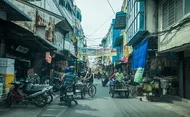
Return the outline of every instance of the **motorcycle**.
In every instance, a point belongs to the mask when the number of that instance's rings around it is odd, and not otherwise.
[[[42,85],[37,85],[31,84],[30,89],[37,89],[41,90],[39,89],[43,90],[45,87],[47,89],[46,93],[47,99],[47,104],[51,104],[53,101],[53,96],[55,96],[55,94],[53,92],[53,86],[49,86],[45,85],[46,86]]]
[[[55,92],[60,91],[61,83],[61,82],[60,78],[54,77],[52,82],[53,88],[53,92]]]
[[[19,103],[20,104],[26,104],[26,106],[29,102],[30,103],[34,104],[39,107],[43,107],[46,106],[47,102],[47,98],[46,94],[47,90],[46,88],[40,89],[26,89],[24,88],[24,84],[23,82],[19,82],[15,81],[16,82],[9,83],[13,85],[10,90],[7,96],[7,102],[8,106],[12,106],[11,105]]]
[[[71,102],[74,101],[77,106],[78,102],[74,99],[74,88],[71,86],[69,86],[65,88],[65,92],[61,93],[60,96],[60,101],[65,101],[65,103],[69,106],[67,107],[71,107]],[[61,89],[64,89],[64,87],[62,84]]]

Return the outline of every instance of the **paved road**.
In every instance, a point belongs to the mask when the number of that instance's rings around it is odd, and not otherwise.
[[[181,117],[181,116],[174,113],[163,108],[156,106],[151,103],[147,102],[141,102],[137,99],[133,98],[121,98],[117,97],[112,99],[108,93],[108,87],[102,87],[100,83],[100,80],[95,80],[95,84],[99,84],[97,86],[98,92],[97,90],[97,95],[93,98],[89,98],[88,96],[85,100],[79,99],[78,102],[78,106],[73,103],[71,108],[67,108],[64,104],[59,102],[59,96],[55,99],[54,103],[48,106],[43,109],[34,107],[35,106],[23,107],[18,107],[4,111],[3,112],[0,108],[0,116],[5,117],[57,117]]]

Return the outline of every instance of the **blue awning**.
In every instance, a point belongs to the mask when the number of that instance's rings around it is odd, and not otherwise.
[[[133,51],[132,68],[132,69],[143,68],[145,68],[147,55],[148,43],[148,38],[147,38],[141,42],[136,46],[135,47]]]
[[[32,21],[32,19],[26,14],[21,10],[9,1],[7,0],[0,0],[0,9],[6,12],[7,14],[7,20],[12,21]]]

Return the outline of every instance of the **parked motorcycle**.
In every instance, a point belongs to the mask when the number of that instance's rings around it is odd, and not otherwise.
[[[47,93],[47,88],[41,89],[25,89],[24,86],[25,84],[23,82],[19,82],[15,81],[16,82],[9,83],[13,85],[10,90],[7,96],[7,102],[8,106],[10,106],[14,104],[18,104],[19,103],[28,105],[26,104],[30,103],[34,104],[39,107],[43,107],[46,106],[47,102],[47,98],[46,91]]]
[[[39,89],[43,90],[44,88],[48,89],[46,91],[47,100],[47,104],[51,104],[53,101],[53,96],[55,96],[55,94],[53,92],[53,86],[41,85],[39,85],[30,84],[31,86],[30,85],[30,89],[37,89],[41,90]],[[29,85],[29,84],[28,84],[28,85]]]
[[[55,92],[60,91],[61,83],[61,82],[60,78],[54,77],[52,82],[53,88],[54,93]]]

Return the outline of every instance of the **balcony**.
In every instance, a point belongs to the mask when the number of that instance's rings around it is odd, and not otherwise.
[[[126,13],[122,12],[117,12],[116,15],[115,24],[114,25],[114,29],[125,29],[126,27]]]
[[[127,15],[127,24],[126,28],[128,37],[127,43],[129,44],[127,45],[133,45],[141,40],[143,36],[147,31],[145,29],[145,22],[144,5],[144,1],[138,1],[140,2],[135,1],[134,4],[135,5],[131,7],[134,9],[128,11],[129,13],[129,15]],[[132,6],[127,6],[130,7]]]
[[[115,41],[114,46],[121,46],[123,43],[123,36],[118,36]]]

